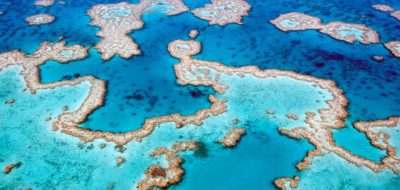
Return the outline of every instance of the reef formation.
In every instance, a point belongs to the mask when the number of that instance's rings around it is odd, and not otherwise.
[[[142,15],[147,12],[154,12],[160,6],[168,6],[169,8],[163,11],[167,15],[174,15],[179,14],[188,10],[188,7],[180,0],[167,0],[163,1],[153,0],[141,0],[139,4],[131,4],[126,2],[122,2],[117,4],[99,4],[94,6],[86,12],[93,20],[90,24],[101,28],[101,30],[96,34],[103,39],[94,47],[102,54],[102,59],[107,60],[111,59],[113,56],[117,54],[124,58],[129,58],[135,55],[141,54],[139,47],[128,34],[135,30],[141,29],[144,25],[142,19]]]
[[[181,178],[184,173],[184,171],[181,166],[183,159],[178,156],[178,152],[184,152],[188,150],[193,150],[197,148],[197,144],[194,142],[178,142],[173,145],[172,149],[165,148],[165,147],[157,149],[151,153],[151,156],[165,155],[168,163],[167,167],[163,167],[159,165],[154,165],[150,166],[146,172],[146,178],[139,181],[137,188],[140,190],[150,190],[156,187],[161,188],[166,188],[181,181]]]
[[[399,159],[389,154],[379,163],[358,156],[336,144],[332,136],[331,130],[345,127],[344,120],[347,116],[346,107],[348,102],[341,89],[337,88],[335,82],[329,80],[325,80],[305,75],[298,74],[290,71],[268,70],[263,71],[256,67],[251,66],[239,68],[228,67],[220,63],[214,62],[196,60],[192,56],[200,52],[201,44],[195,41],[189,41],[177,40],[169,44],[169,50],[172,56],[179,58],[181,62],[175,66],[175,71],[180,83],[186,84],[212,86],[218,92],[224,94],[229,88],[229,84],[223,83],[223,77],[235,75],[241,78],[244,78],[249,75],[266,80],[277,77],[289,77],[310,83],[314,86],[327,90],[331,94],[332,99],[326,101],[328,108],[319,109],[318,112],[307,112],[305,119],[305,127],[294,127],[290,128],[284,127],[279,128],[280,133],[296,139],[305,139],[315,146],[316,149],[308,152],[307,156],[299,163],[296,166],[300,171],[308,168],[314,157],[321,156],[328,153],[334,154],[359,167],[364,166],[376,172],[386,169],[393,171],[395,173],[399,173]],[[275,183],[282,184],[282,179],[278,179]]]
[[[305,139],[315,146],[315,150],[309,151],[306,158],[296,166],[300,170],[307,169],[315,157],[320,157],[326,154],[333,154],[359,167],[366,167],[375,172],[387,169],[399,174],[399,160],[388,135],[373,131],[369,126],[398,126],[398,118],[392,118],[387,121],[381,121],[370,123],[359,122],[355,124],[357,129],[366,133],[371,139],[371,143],[388,152],[388,156],[379,163],[355,155],[351,152],[336,144],[333,139],[331,130],[344,127],[344,120],[347,116],[346,107],[348,102],[341,89],[336,86],[335,82],[289,71],[271,69],[267,70],[262,70],[254,66],[238,67],[240,68],[229,67],[217,62],[199,60],[192,57],[201,52],[201,43],[194,40],[175,40],[168,45],[168,50],[172,56],[177,58],[181,61],[174,65],[175,74],[180,85],[192,85],[211,86],[219,95],[209,95],[212,105],[209,109],[201,110],[190,116],[183,116],[176,114],[147,119],[141,129],[121,134],[84,129],[79,126],[94,110],[103,104],[106,89],[105,82],[91,76],[81,77],[75,80],[68,80],[44,84],[40,82],[38,67],[49,60],[55,60],[62,63],[85,58],[87,54],[87,49],[79,45],[67,46],[65,42],[52,43],[48,42],[43,43],[31,56],[16,50],[0,54],[0,70],[15,65],[23,68],[21,73],[29,89],[33,94],[42,89],[50,89],[67,85],[73,86],[87,81],[91,86],[88,95],[78,109],[74,111],[64,108],[65,112],[55,118],[53,122],[53,130],[60,130],[66,134],[77,137],[86,142],[102,139],[114,143],[119,146],[125,145],[132,140],[140,141],[151,134],[156,126],[166,123],[173,123],[178,128],[188,125],[194,125],[201,126],[205,120],[220,116],[231,109],[232,103],[229,94],[238,91],[245,92],[236,86],[233,81],[248,80],[260,81],[287,80],[301,82],[330,95],[325,101],[327,106],[314,111],[310,110],[303,113],[291,112],[281,113],[283,117],[295,122],[300,122],[303,126],[291,125],[279,128],[279,132],[292,138]],[[183,160],[176,155],[180,152],[195,149],[197,143],[190,142],[186,143],[176,143],[171,149],[159,148],[150,155],[167,155],[168,166],[152,165],[146,172],[146,177],[138,183],[138,189],[151,189],[155,187],[167,187],[180,181],[184,171],[180,166]],[[225,135],[222,142],[225,146],[230,147],[234,146],[245,132],[244,129],[234,128]],[[296,178],[279,178],[274,183],[279,187],[297,187],[296,182],[301,179]],[[281,120],[283,118],[275,117],[280,111],[272,111],[269,107],[265,107],[263,112],[267,111],[268,115],[275,116],[271,119]],[[116,157],[117,164],[121,165],[126,161],[124,157]],[[198,31],[191,31],[190,37],[194,38],[198,35]],[[236,125],[240,122],[236,118],[231,124]]]
[[[55,19],[55,17],[51,15],[47,14],[36,14],[38,15],[33,15],[26,18],[26,22],[30,25],[37,25],[48,24],[54,21]]]
[[[383,12],[390,13],[390,17],[391,16],[396,19],[400,21],[400,10],[397,10],[392,7],[388,5],[382,4],[375,4],[377,5],[373,5],[372,8],[374,8],[376,10]]]
[[[204,20],[209,21],[209,25],[214,25],[216,24],[221,26],[232,23],[242,24],[242,16],[248,16],[248,11],[252,8],[246,1],[242,0],[212,0],[210,4],[206,4],[204,8],[198,8],[193,10],[192,13],[197,17]]]
[[[66,86],[75,87],[84,83],[89,85],[89,91],[83,102],[74,110],[67,106],[62,107],[63,112],[55,117],[46,117],[46,122],[52,122],[52,130],[80,139],[86,143],[96,141],[100,142],[99,149],[107,149],[107,143],[116,145],[115,149],[122,153],[126,145],[137,146],[151,136],[157,127],[172,126],[175,130],[192,127],[202,127],[213,122],[219,124],[226,120],[230,124],[211,131],[219,134],[218,138],[213,139],[215,143],[220,143],[227,147],[232,148],[238,144],[248,128],[240,126],[242,119],[234,118],[236,109],[244,109],[236,105],[244,103],[245,107],[258,108],[246,113],[244,117],[261,117],[276,124],[280,134],[296,139],[304,139],[316,148],[295,166],[301,172],[311,168],[316,159],[333,155],[351,165],[368,169],[376,173],[385,171],[400,174],[400,158],[397,151],[400,145],[396,139],[399,137],[400,117],[392,117],[388,119],[368,122],[360,121],[354,124],[355,128],[366,135],[372,145],[386,152],[386,156],[378,162],[357,155],[336,143],[332,134],[334,129],[344,128],[348,114],[346,109],[348,102],[343,91],[333,81],[291,71],[272,69],[263,70],[255,66],[231,67],[219,62],[200,60],[194,57],[201,52],[202,44],[194,39],[200,34],[197,30],[191,30],[189,34],[190,40],[176,40],[168,43],[168,53],[180,61],[173,66],[178,85],[210,86],[217,93],[209,95],[210,107],[198,111],[191,115],[173,114],[146,119],[140,129],[124,133],[118,133],[88,130],[80,126],[95,110],[103,105],[107,88],[106,82],[91,76],[78,77],[74,80],[66,80],[42,84],[38,67],[52,60],[64,64],[71,61],[83,59],[88,56],[88,48],[78,45],[67,46],[65,41],[43,42],[38,49],[29,55],[17,50],[0,53],[0,71],[12,66],[21,67],[21,75],[26,85],[25,91],[35,94],[40,91]],[[100,4],[92,7],[87,13],[93,20],[92,25],[98,26],[102,29],[96,34],[103,39],[94,47],[101,53],[102,60],[108,60],[117,54],[126,59],[141,53],[139,47],[129,35],[133,31],[142,28],[144,24],[142,18],[143,14],[160,11],[167,15],[175,15],[190,10],[181,0],[143,0],[136,4],[130,4],[126,2],[115,4]],[[270,22],[282,31],[305,30],[317,30],[334,38],[349,43],[359,42],[365,44],[379,43],[379,34],[365,25],[336,22],[325,24],[317,17],[295,12],[281,15]],[[153,164],[147,168],[142,179],[136,182],[137,189],[167,188],[181,181],[183,173],[181,153],[199,148],[199,143],[192,141],[176,141],[172,146],[159,147],[149,154],[152,158],[165,156],[166,163]],[[225,25],[231,23],[241,24],[242,17],[247,15],[251,7],[247,2],[239,0],[232,1],[220,0],[212,0],[212,3],[193,11],[196,16],[212,24]],[[268,90],[278,84],[277,89],[289,89],[293,90],[293,86],[306,88],[308,94],[301,96],[293,95],[298,103],[287,109],[278,109],[282,106],[271,105],[268,101],[285,102],[292,96],[278,96]],[[297,188],[303,177],[297,176],[278,178],[273,182],[278,188],[285,189]],[[51,15],[40,14],[27,18],[28,24],[44,24],[54,21]],[[122,168],[129,163],[129,158],[119,154],[114,157],[113,167]],[[395,56],[400,57],[400,42],[395,41],[384,44]],[[2,171],[7,175],[20,166],[21,162],[10,162]],[[394,12],[393,8],[383,5],[375,5],[375,9],[385,12]],[[35,5],[50,6],[55,1],[37,0]],[[3,101],[6,106],[14,106],[19,101],[12,98]],[[254,84],[253,89],[242,84]],[[310,98],[308,102],[300,98]],[[260,109],[262,114],[257,115]]]
[[[322,24],[319,18],[302,13],[294,12],[290,12],[292,13],[282,14],[278,17],[270,21],[273,24],[279,29],[283,31],[309,30],[313,29],[318,30],[322,33],[326,34],[336,39],[350,43],[359,42],[363,44],[371,44],[380,42],[378,33],[362,24],[353,24],[341,22],[331,22],[327,24]]]
[[[50,6],[54,4],[55,0],[36,0],[35,3],[36,6],[46,6],[44,7]]]
[[[392,42],[388,42],[383,45],[395,56],[398,57],[400,57],[400,41],[390,41]]]
[[[292,31],[315,30],[319,30],[319,32],[326,34],[335,39],[351,43],[359,42],[363,44],[374,44],[380,42],[378,32],[362,24],[353,24],[341,22],[330,22],[326,24],[322,24],[322,22],[320,18],[297,12],[292,12],[290,13],[282,14],[278,17],[270,21],[272,24],[280,30],[285,32]],[[393,41],[383,44],[395,57],[400,57],[400,46],[398,41]],[[389,12],[395,9],[386,5],[375,5],[374,8],[381,11],[385,12]]]
[[[233,129],[227,133],[223,140],[219,141],[225,146],[223,147],[234,147],[240,140],[243,135],[245,135],[246,131],[244,128],[235,128]]]

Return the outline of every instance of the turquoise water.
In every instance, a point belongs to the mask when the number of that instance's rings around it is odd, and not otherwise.
[[[364,133],[360,133],[354,128],[352,126],[350,121],[347,121],[346,124],[348,127],[344,129],[336,130],[334,130],[333,135],[336,142],[338,144],[349,150],[355,154],[369,159],[378,162],[384,157],[386,156],[386,152],[380,150],[375,148],[376,147],[371,146],[369,141]]]
[[[307,141],[291,139],[278,133],[277,128],[283,126],[290,127],[302,122],[305,110],[312,111],[327,105],[314,103],[316,99],[323,99],[310,86],[292,81],[259,82],[251,78],[239,79],[226,78],[233,88],[221,97],[229,99],[228,113],[207,119],[202,127],[189,126],[179,129],[168,123],[157,128],[154,133],[140,143],[132,142],[125,146],[126,150],[123,154],[116,151],[112,143],[108,143],[105,149],[98,148],[100,140],[93,143],[84,143],[73,137],[51,131],[51,123],[45,121],[45,117],[54,117],[62,112],[62,106],[67,105],[74,111],[87,95],[88,86],[60,87],[52,91],[46,90],[35,95],[21,92],[24,86],[14,67],[0,72],[0,101],[15,98],[17,103],[10,105],[0,104],[0,168],[11,162],[21,161],[22,165],[8,175],[0,174],[0,189],[21,189],[29,186],[33,189],[105,189],[110,184],[114,184],[115,189],[133,189],[149,165],[164,162],[163,157],[149,158],[148,153],[160,146],[170,146],[178,140],[194,140],[202,142],[206,148],[203,153],[189,152],[182,155],[186,162],[182,165],[186,172],[181,182],[170,189],[274,189],[272,182],[277,177],[301,175],[300,189],[316,189],[315,184],[326,184],[326,189],[397,189],[400,180],[398,176],[386,171],[377,175],[364,168],[358,168],[330,155],[319,158],[308,171],[298,172],[294,166],[313,148]],[[210,106],[207,95],[216,93],[210,88],[198,86],[181,86],[177,84],[173,66],[179,61],[169,55],[166,48],[171,41],[178,39],[188,39],[187,34],[192,29],[198,29],[201,35],[197,38],[202,44],[202,52],[195,59],[218,61],[229,66],[256,65],[263,69],[283,69],[336,81],[339,88],[343,89],[350,103],[347,109],[350,115],[346,123],[346,129],[334,130],[335,142],[360,156],[379,161],[385,153],[371,146],[365,136],[352,128],[352,121],[383,119],[393,115],[400,115],[400,96],[399,59],[394,57],[380,44],[373,45],[349,44],[331,38],[316,31],[282,32],[267,22],[280,14],[293,11],[302,12],[322,18],[323,22],[336,21],[364,24],[381,33],[381,41],[398,40],[400,23],[388,15],[371,9],[370,5],[377,3],[386,3],[400,10],[399,1],[369,1],[365,0],[347,1],[334,0],[324,1],[251,1],[250,16],[243,19],[243,25],[209,26],[207,21],[200,20],[188,12],[170,17],[158,13],[144,14],[143,19],[145,26],[129,35],[139,44],[142,54],[127,60],[117,56],[105,62],[96,50],[90,49],[88,58],[63,65],[51,60],[40,67],[41,80],[45,83],[92,75],[107,82],[107,93],[104,106],[95,111],[81,126],[88,129],[115,132],[125,132],[140,128],[145,119],[175,113],[187,115]],[[65,5],[56,4],[50,7],[33,7],[33,0],[13,1],[0,0],[0,10],[5,10],[5,14],[0,17],[0,52],[18,49],[31,54],[44,40],[56,41],[61,35],[70,44],[79,44],[89,47],[93,46],[101,39],[95,35],[100,28],[88,25],[91,20],[85,12],[95,4],[121,2],[116,0],[106,1],[66,1]],[[234,149],[225,149],[215,141],[221,139],[232,126],[233,118],[240,118],[240,127],[246,128],[247,133]],[[49,25],[29,26],[23,21],[26,17],[38,13],[49,13],[57,17],[55,22]],[[301,119],[295,123],[282,116],[290,111],[298,113]],[[203,6],[209,0],[195,1],[184,0],[191,9]],[[269,108],[277,111],[277,119],[270,119],[264,112]],[[117,167],[114,160],[121,155],[128,159],[124,165]],[[382,55],[386,60],[382,63],[372,60],[372,55]],[[267,93],[276,90],[281,94]]]
[[[2,113],[9,113],[4,117],[12,119],[2,120],[2,145],[9,145],[13,144],[18,146],[5,147],[8,151],[2,155],[2,165],[14,160],[22,161],[22,166],[3,178],[3,188],[20,188],[27,186],[41,188],[55,186],[62,188],[76,188],[82,185],[91,188],[105,187],[109,184],[115,184],[116,188],[125,189],[142,177],[143,169],[156,160],[149,157],[148,153],[157,147],[170,145],[177,140],[195,140],[204,143],[207,148],[207,156],[200,156],[199,160],[206,160],[216,163],[211,166],[220,167],[231,167],[240,160],[247,160],[252,166],[255,175],[262,170],[270,171],[259,181],[244,181],[248,183],[252,183],[255,188],[261,187],[267,184],[272,187],[269,182],[275,175],[288,175],[295,172],[293,165],[304,155],[307,149],[312,148],[304,141],[297,141],[279,135],[276,129],[278,127],[266,117],[264,111],[256,102],[250,103],[251,99],[233,99],[229,105],[232,109],[220,116],[208,119],[202,127],[189,126],[179,130],[168,124],[164,124],[155,130],[153,134],[139,143],[130,143],[126,146],[127,150],[123,153],[116,152],[110,142],[105,150],[100,150],[98,146],[101,141],[93,143],[82,144],[75,138],[50,131],[50,123],[43,123],[47,115],[59,114],[65,103],[69,106],[71,110],[75,110],[83,100],[84,94],[79,98],[75,97],[76,93],[85,94],[79,91],[87,91],[88,86],[76,87],[60,87],[54,90],[62,92],[57,93],[49,90],[41,91],[34,95],[25,92],[22,97],[19,93],[25,86],[18,76],[18,72],[13,69],[7,69],[0,76],[13,80],[3,86],[7,94],[6,98],[16,98],[16,103],[9,106],[2,106]],[[227,151],[223,154],[217,154],[223,150],[222,145],[215,143],[216,140],[221,139],[228,130],[233,127],[231,123],[231,118],[239,118],[242,126],[246,128],[248,133],[243,140],[250,139],[241,148]],[[184,166],[188,170],[196,172],[198,166],[196,154],[189,154],[193,161],[188,160]],[[118,155],[122,155],[128,160],[123,166],[117,167],[112,159]],[[233,85],[231,94],[227,92],[227,96],[235,95],[234,90],[243,87],[243,83],[258,83],[252,79],[247,79],[237,85]],[[246,112],[240,106],[244,100],[247,105],[260,109],[252,113]],[[282,163],[285,169],[277,171],[270,169],[271,165],[266,163]],[[38,115],[33,114],[49,105],[58,110],[49,109],[45,113]],[[19,110],[14,108],[26,102],[30,102],[28,109]],[[289,84],[286,79],[282,80],[275,79],[278,85],[284,86]],[[224,161],[227,155],[236,154],[236,160]],[[237,174],[244,170],[248,170],[250,165],[243,165],[242,169],[238,168]],[[308,88],[312,87],[299,83],[296,89]],[[67,178],[73,180],[69,182],[58,183],[61,178]],[[133,180],[121,181],[116,179],[124,175],[123,179],[131,178]],[[101,175],[99,174],[113,172],[113,177]],[[25,116],[15,124],[13,118],[20,117]],[[258,85],[267,87],[272,84],[262,83]],[[292,81],[288,87],[292,87],[297,82]],[[265,106],[273,107],[274,105],[267,102]],[[260,168],[257,163],[263,163],[264,168]],[[255,151],[261,157],[253,157]],[[99,158],[93,163],[93,155]],[[81,176],[79,171],[85,171],[85,175]],[[31,126],[28,128],[21,128],[17,126]],[[48,179],[50,174],[52,178],[45,181],[42,179]],[[210,180],[210,188],[214,184]],[[225,165],[219,165],[222,160]],[[75,170],[65,170],[70,167]],[[248,173],[247,179],[252,179]],[[261,156],[270,158],[265,160]],[[35,146],[30,145],[35,141]],[[11,128],[6,126],[16,126]],[[190,178],[190,173],[186,176]]]
[[[301,178],[298,189],[353,189],[383,189],[397,189],[400,184],[400,177],[388,171],[384,171],[377,174],[368,169],[363,167],[359,168],[353,165],[349,165],[346,161],[332,154],[327,154],[329,155],[315,159],[311,167],[312,169],[307,170],[300,175],[300,179]]]

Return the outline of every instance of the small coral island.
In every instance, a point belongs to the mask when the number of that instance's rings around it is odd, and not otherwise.
[[[44,7],[50,6],[54,4],[55,0],[36,0],[35,3],[36,6],[46,6]]]
[[[227,133],[223,140],[219,141],[225,146],[223,147],[232,147],[236,146],[236,145],[240,140],[242,136],[246,134],[246,130],[243,128],[235,128],[233,129]]]
[[[37,25],[48,24],[54,21],[55,19],[55,17],[51,15],[47,14],[36,14],[38,15],[33,15],[26,18],[26,22],[30,25]]]
[[[140,190],[151,190],[156,187],[161,188],[166,188],[181,181],[181,178],[184,173],[184,171],[181,166],[183,159],[178,156],[178,153],[196,149],[198,144],[195,142],[178,142],[173,145],[172,149],[165,148],[165,147],[157,149],[151,153],[151,156],[165,155],[168,163],[168,167],[162,167],[159,165],[153,165],[145,172],[146,178],[141,180],[138,184],[137,188]]]
[[[242,0],[211,0],[212,4],[208,4],[203,8],[198,8],[192,11],[195,16],[204,20],[209,21],[209,24],[212,25],[217,24],[222,26],[228,24],[233,23],[242,24],[242,17],[248,15],[248,11],[252,8],[246,1]]]
[[[400,41],[394,41],[386,43],[383,45],[395,56],[400,58]]]

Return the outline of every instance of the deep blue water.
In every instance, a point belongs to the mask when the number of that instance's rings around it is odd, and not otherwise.
[[[330,1],[322,3],[318,1],[299,1],[265,2],[248,1],[253,6],[249,17],[245,17],[242,25],[212,26],[188,13],[172,17],[168,17],[161,14],[148,14],[143,17],[145,27],[130,34],[140,46],[144,54],[128,60],[117,57],[107,62],[102,61],[96,51],[91,51],[90,57],[84,60],[62,65],[51,62],[41,67],[43,83],[90,74],[108,81],[107,104],[92,116],[88,123],[93,122],[88,128],[115,131],[127,131],[137,128],[144,118],[178,112],[188,114],[198,109],[208,107],[206,97],[194,98],[186,95],[193,93],[194,88],[176,86],[172,66],[176,61],[167,54],[166,47],[171,40],[185,37],[190,29],[198,29],[201,34],[199,39],[203,44],[203,52],[196,58],[219,61],[231,66],[256,65],[264,69],[271,68],[290,70],[336,81],[339,87],[344,89],[350,102],[348,110],[352,118],[368,120],[387,117],[391,115],[400,115],[400,99],[396,94],[400,87],[398,75],[399,60],[395,58],[381,45],[352,45],[332,39],[315,31],[283,33],[267,22],[280,14],[292,11],[300,11],[322,18],[324,22],[333,21],[341,21],[355,23],[363,23],[380,32],[382,41],[395,40],[399,33],[400,23],[387,14],[372,10],[369,5],[377,2],[368,2],[359,0],[350,2],[346,1]],[[4,1],[1,6],[7,13],[0,18],[1,51],[20,49],[27,52],[33,52],[42,41],[49,40],[53,41],[62,35],[71,45],[76,43],[92,47],[99,39],[95,34],[100,28],[87,25],[91,20],[85,13],[92,5],[100,3],[114,3],[119,1],[83,1],[77,2],[69,1],[64,5],[57,4],[47,8],[34,7],[30,1]],[[57,21],[49,25],[29,26],[24,22],[24,18],[35,13],[49,13],[57,16]],[[110,121],[120,116],[131,117],[123,122],[114,121],[113,127],[101,127],[96,124],[95,117],[103,114],[101,109],[113,109],[114,116],[106,116]],[[385,55],[385,63],[378,63],[370,58],[374,55]],[[186,2],[190,8],[201,6],[202,2]],[[195,89],[202,94],[207,94],[211,91],[206,89]],[[129,96],[141,96],[139,103]],[[399,3],[387,1],[388,4],[399,7]],[[341,14],[344,10],[352,14]],[[165,104],[164,97],[170,100]],[[193,105],[188,109],[187,104]],[[127,123],[132,124],[128,128]]]
[[[376,1],[358,0],[349,1],[341,0],[318,1],[306,0],[297,1],[289,0],[274,1],[270,0],[259,1],[248,0],[252,7],[249,17],[243,18],[243,25],[209,26],[207,22],[199,19],[188,12],[175,16],[169,17],[162,14],[147,14],[142,17],[145,25],[142,29],[134,31],[130,36],[138,43],[143,54],[129,59],[124,59],[117,56],[107,62],[102,60],[96,50],[91,49],[89,58],[62,65],[52,60],[40,67],[42,83],[75,78],[79,76],[92,75],[107,81],[107,89],[106,104],[94,112],[82,126],[90,129],[115,132],[125,132],[138,129],[146,118],[176,113],[187,115],[210,106],[208,95],[214,93],[212,89],[205,87],[177,86],[173,66],[179,61],[168,55],[167,48],[168,43],[176,39],[188,39],[187,34],[191,29],[198,29],[201,35],[197,38],[202,44],[202,53],[196,56],[197,59],[218,61],[229,66],[236,66],[256,65],[263,69],[277,69],[288,70],[336,81],[339,88],[343,89],[350,102],[347,110],[350,116],[347,123],[349,129],[337,130],[334,134],[337,143],[359,155],[378,161],[384,153],[372,147],[364,148],[369,144],[367,139],[350,127],[353,121],[382,119],[394,115],[400,115],[400,59],[394,57],[380,44],[372,45],[348,44],[331,38],[316,31],[291,32],[287,33],[281,32],[268,22],[280,14],[295,11],[305,13],[322,18],[323,22],[336,21],[365,24],[380,33],[382,42],[400,40],[400,22],[386,14],[373,10],[370,6],[377,3],[386,3],[400,10],[400,2],[395,0]],[[231,189],[248,187],[255,190],[261,187],[273,188],[271,181],[275,177],[292,176],[295,172],[294,165],[304,157],[306,149],[312,149],[307,143],[295,141],[274,133],[257,132],[280,140],[272,142],[261,138],[255,138],[256,134],[249,134],[235,149],[222,151],[210,149],[210,158],[201,159],[186,157],[187,162],[183,165],[187,172],[182,183],[174,188],[179,189],[203,189],[207,187],[214,190],[225,186]],[[116,0],[102,1],[98,0],[82,1],[67,0],[65,5],[57,4],[46,8],[33,6],[33,0],[12,1],[0,0],[0,10],[7,10],[0,18],[0,52],[16,49],[31,53],[45,40],[56,41],[61,35],[70,44],[80,44],[86,46],[93,46],[101,39],[94,34],[100,29],[89,25],[90,19],[85,12],[94,5],[101,3],[112,3],[121,2]],[[56,21],[48,25],[29,26],[23,21],[26,17],[38,13],[48,13],[57,16]],[[272,150],[282,143],[286,145],[287,151],[294,152],[286,163],[279,163],[279,157],[271,159]],[[196,1],[184,0],[191,9],[201,6],[209,1],[204,0]],[[385,62],[376,62],[370,58],[375,55],[385,56]],[[240,161],[239,166],[233,170],[231,176],[227,171]],[[263,173],[265,177],[251,177]],[[212,173],[216,178],[206,179]],[[222,172],[213,174],[213,170]],[[240,183],[234,179],[243,179]],[[361,147],[353,142],[360,142]],[[203,166],[209,166],[207,171]]]

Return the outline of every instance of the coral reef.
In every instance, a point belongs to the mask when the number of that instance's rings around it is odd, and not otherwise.
[[[347,42],[348,43],[361,42],[359,43],[366,44],[378,43],[380,42],[378,33],[362,24],[353,24],[341,22],[331,22],[327,24],[321,24],[321,19],[302,13],[294,12],[282,14],[278,17],[270,21],[274,25],[279,29],[286,32],[288,31],[309,30],[315,29],[320,31],[320,32],[328,35],[335,39]]]
[[[154,12],[155,7],[163,5],[167,5],[171,8],[163,12],[168,15],[175,15],[188,10],[187,6],[183,4],[181,0],[143,0],[138,4],[131,4],[126,2],[122,2],[117,4],[99,4],[94,6],[86,12],[93,20],[90,24],[101,28],[101,30],[96,34],[102,38],[102,39],[95,47],[101,54],[102,59],[107,60],[111,59],[115,55],[117,54],[124,58],[129,58],[135,55],[141,54],[139,47],[128,34],[135,30],[141,29],[144,25],[144,24],[141,18],[144,13],[149,12]]]
[[[26,22],[30,25],[35,25],[48,24],[54,21],[55,19],[55,17],[51,15],[47,14],[36,14],[38,15],[33,15],[26,18]]]
[[[217,24],[222,26],[228,24],[233,23],[242,24],[242,17],[248,15],[248,11],[252,8],[246,1],[242,0],[212,0],[210,4],[206,4],[204,8],[197,8],[191,12],[197,17],[204,20],[209,21],[209,24],[212,25]]]
[[[231,130],[226,134],[226,135],[223,140],[219,141],[225,146],[223,147],[232,147],[236,146],[236,145],[240,140],[242,136],[246,134],[246,130],[243,128],[235,128]]]
[[[160,148],[152,152],[150,156],[162,155],[166,155],[166,159],[168,162],[168,166],[164,168],[159,165],[154,165],[150,166],[148,170],[145,173],[146,177],[139,182],[137,188],[140,190],[150,190],[156,187],[161,188],[166,188],[180,181],[184,171],[181,166],[183,159],[178,156],[178,152],[184,152],[188,150],[193,150],[197,148],[197,144],[194,142],[178,142],[173,145],[172,149],[165,148]]]
[[[55,1],[56,0],[36,0],[35,3],[36,6],[47,6],[45,7],[53,5]]]

